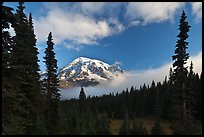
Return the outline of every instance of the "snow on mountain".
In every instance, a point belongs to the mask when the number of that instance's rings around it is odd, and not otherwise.
[[[115,78],[122,73],[124,73],[124,71],[120,69],[120,68],[117,64],[111,65],[110,65],[99,60],[82,57],[79,57],[74,60],[69,64],[61,69],[59,72],[60,87],[80,86],[94,86],[102,83],[106,81],[111,80],[114,78]]]

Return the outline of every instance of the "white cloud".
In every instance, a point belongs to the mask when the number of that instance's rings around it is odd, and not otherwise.
[[[34,24],[36,35],[39,43],[40,42],[44,42],[47,40],[47,36],[50,31],[53,32],[53,36],[54,42],[58,44],[62,44],[64,40],[70,41],[70,42],[72,46],[68,45],[70,46],[64,45],[68,48],[77,49],[72,47],[76,46],[78,50],[79,49],[80,49],[78,45],[98,45],[98,40],[102,39],[102,38],[122,32],[124,30],[124,26],[115,18],[101,19],[97,19],[91,16],[88,16],[83,14],[78,11],[79,10],[79,6],[72,7],[72,9],[77,11],[76,13],[72,12],[68,12],[60,6],[54,3],[50,5],[54,8],[47,8],[47,13],[43,18],[43,16],[34,19]],[[94,10],[90,8],[90,11],[88,11],[89,7],[99,4],[97,3],[77,3],[81,5],[82,5],[83,12],[94,12]],[[98,5],[100,6],[99,7],[103,8],[102,3]],[[96,8],[96,9],[101,10],[101,9]]]
[[[80,51],[80,47],[78,46],[71,45],[67,44],[64,44],[64,47],[68,49],[73,49],[77,51]]]
[[[158,68],[154,69],[143,70],[137,71],[138,70],[134,71],[127,72],[118,79],[113,80],[110,84],[111,86],[115,85],[120,87],[120,89],[124,89],[128,87],[134,86],[138,88],[139,88],[140,85],[147,84],[151,84],[152,80],[154,80],[156,82],[163,81],[166,75],[167,77],[168,75],[168,73],[171,66],[171,63],[168,63]]]
[[[130,22],[129,26],[136,26],[140,25],[141,21],[137,20],[134,20]]]
[[[125,30],[125,29],[124,25],[120,22],[119,22],[117,18],[112,18],[112,17],[108,19],[107,20],[107,21],[111,27],[111,30],[112,34],[117,34]]]
[[[110,85],[117,85],[118,82],[121,88],[122,86],[123,88],[128,87],[134,86],[139,87],[139,86],[145,84],[143,83],[150,84],[151,84],[152,80],[156,81],[154,82],[162,82],[166,75],[168,78],[170,67],[172,67],[172,62],[165,64],[160,67],[155,69],[151,69],[138,71],[134,71],[128,72],[121,76],[117,79],[116,80],[111,82]],[[202,51],[200,51],[197,55],[193,56],[190,56],[190,57],[187,62],[186,66],[190,67],[190,62],[192,61],[194,66],[193,67],[194,72],[200,74],[202,71]]]
[[[197,22],[201,20],[202,18],[202,2],[191,2],[192,8],[192,13],[195,17],[195,21]]]
[[[81,14],[72,14],[66,13],[59,9],[53,9],[55,10],[48,11],[48,15],[46,17],[42,17],[34,20],[36,34],[39,41],[45,41],[49,32],[53,32],[54,41],[57,43],[60,43],[67,39],[72,41],[78,44],[96,44],[96,40],[107,36],[111,34],[110,29],[106,21],[101,20],[96,22],[94,19],[80,15]]]
[[[129,2],[127,6],[127,9],[126,14],[129,18],[134,19],[141,19],[142,22],[143,20],[143,25],[147,24],[148,23],[156,23],[167,20],[171,20],[172,21],[175,14],[178,9],[185,5],[185,3],[179,2],[143,2]]]
[[[190,63],[192,60],[193,64],[193,68],[194,72],[199,74],[200,75],[202,71],[202,51],[200,51],[197,55],[193,56],[191,56],[188,60],[187,64],[185,65],[190,66]]]
[[[81,2],[80,5],[81,11],[86,14],[90,15],[93,14],[97,14],[95,15],[100,14],[101,14],[105,12],[104,8],[105,8],[106,5],[107,7],[107,3],[103,2]]]

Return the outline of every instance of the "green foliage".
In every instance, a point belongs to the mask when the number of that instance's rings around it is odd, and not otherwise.
[[[196,89],[193,89],[192,78],[193,80],[193,65],[191,61],[190,71],[188,75],[188,72],[187,67],[183,66],[186,64],[188,57],[189,59],[189,55],[186,51],[188,43],[186,40],[187,39],[189,35],[187,33],[189,32],[190,26],[186,20],[187,17],[184,11],[183,12],[181,16],[179,28],[180,32],[177,36],[179,39],[177,42],[176,46],[175,55],[172,56],[173,61],[174,59],[173,67],[175,67],[173,75],[173,83],[174,89],[173,96],[172,96],[174,100],[173,105],[173,109],[172,113],[175,113],[174,118],[175,122],[174,127],[174,132],[175,134],[188,135],[196,134],[195,120],[193,114],[195,110],[195,97]]]
[[[55,58],[55,54],[53,50],[54,49],[54,45],[52,37],[52,33],[50,32],[48,36],[47,45],[48,45],[45,51],[45,58],[44,56],[45,62],[44,60],[47,70],[47,76],[44,80],[45,92],[47,96],[47,109],[45,113],[46,113],[47,122],[46,122],[48,133],[52,135],[61,133],[60,128],[60,115],[59,111],[60,111],[59,103],[60,95],[58,87],[59,83],[59,81],[57,77],[57,61]]]
[[[12,76],[12,72],[10,68],[11,54],[13,43],[12,39],[8,31],[4,30],[7,29],[9,29],[10,24],[14,24],[14,16],[12,12],[13,9],[9,7],[2,5],[2,134],[14,134],[21,133],[21,128],[19,124],[18,117],[16,117],[15,113],[14,113],[18,106],[18,102],[15,100],[16,96],[15,86],[12,84],[15,82],[11,81]]]
[[[3,28],[9,28],[9,23],[14,29],[16,34],[12,39],[8,32],[2,30],[3,34],[3,42],[2,46],[3,52],[3,67],[2,72],[5,71],[3,75],[3,100],[8,100],[4,102],[3,108],[6,107],[5,111],[3,111],[3,116],[5,118],[5,122],[11,124],[5,124],[4,127],[6,134],[33,134],[36,132],[35,128],[39,126],[36,122],[37,116],[42,114],[40,106],[41,102],[41,89],[39,81],[40,77],[38,73],[39,70],[37,54],[38,54],[37,49],[35,46],[36,41],[33,28],[31,30],[32,24],[32,18],[30,21],[30,26],[28,25],[28,21],[24,13],[24,9],[23,2],[20,2],[17,8],[17,12],[15,15],[11,12],[11,8],[3,6],[4,14],[3,24]],[[12,114],[11,118],[9,115]],[[5,114],[8,116],[4,116]]]

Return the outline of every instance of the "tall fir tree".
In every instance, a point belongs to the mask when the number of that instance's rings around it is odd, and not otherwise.
[[[79,96],[79,100],[81,100],[85,101],[86,100],[86,96],[84,90],[84,89],[85,88],[81,87],[80,95]]]
[[[45,125],[43,117],[43,106],[45,105],[42,94],[41,89],[42,89],[40,81],[40,76],[39,71],[40,71],[39,67],[38,62],[39,61],[37,55],[39,54],[38,50],[36,46],[36,41],[37,41],[35,37],[33,23],[32,19],[32,15],[30,12],[28,22],[29,31],[28,35],[30,50],[30,63],[32,67],[30,69],[30,76],[31,86],[30,84],[31,89],[29,93],[29,100],[31,100],[33,106],[31,111],[33,118],[32,116],[32,121],[33,125],[28,129],[28,134],[45,134],[46,132]]]
[[[79,96],[79,107],[80,113],[82,113],[86,110],[87,106],[85,105],[87,105],[85,101],[86,101],[86,96],[84,90],[84,89],[82,86],[81,89]]]
[[[39,104],[41,100],[41,90],[39,82],[39,73],[38,75],[39,68],[37,56],[38,52],[35,46],[36,41],[33,28],[32,27],[32,22],[29,23],[24,12],[25,7],[23,6],[24,2],[19,2],[19,6],[17,8],[17,12],[15,15],[15,22],[13,25],[16,34],[14,37],[12,49],[9,53],[10,53],[9,63],[9,67],[12,73],[12,74],[9,78],[13,81],[12,85],[16,87],[12,92],[16,94],[15,98],[16,102],[16,109],[14,113],[19,120],[18,125],[21,125],[16,134],[38,134],[39,130],[34,128],[39,127],[39,122],[36,126],[37,117],[37,113],[40,113],[39,108]]]
[[[44,56],[45,61],[42,61],[45,63],[47,72],[47,76],[44,80],[45,82],[45,86],[47,97],[47,109],[46,113],[47,123],[46,121],[47,126],[48,134],[52,134],[51,135],[55,134],[59,134],[60,130],[60,116],[59,112],[60,107],[59,103],[60,97],[59,88],[58,90],[59,81],[57,77],[57,60],[55,59],[54,46],[53,48],[54,44],[52,37],[52,33],[50,32],[48,36],[47,45],[48,45],[45,51],[45,58]]]
[[[17,8],[15,16],[16,21],[14,27],[14,29],[16,34],[14,37],[14,45],[12,49],[12,57],[10,65],[11,69],[14,74],[12,77],[15,85],[17,94],[16,98],[20,103],[20,105],[16,113],[20,116],[21,116],[19,124],[21,125],[21,134],[27,134],[27,128],[31,127],[33,125],[32,120],[32,106],[33,108],[32,102],[29,98],[32,91],[32,80],[31,76],[30,71],[32,67],[31,58],[31,48],[29,36],[28,37],[29,32],[28,21],[24,12],[25,7],[23,6],[23,2],[19,2],[19,6]]]
[[[2,5],[2,135],[22,134],[23,132],[23,128],[24,128],[21,122],[24,118],[17,112],[18,110],[23,109],[20,104],[21,102],[18,100],[17,95],[17,87],[14,80],[13,81],[13,77],[15,74],[12,70],[11,65],[13,48],[14,44],[13,39],[8,31],[9,30],[4,30],[10,28],[10,26],[14,26],[16,22],[15,18],[13,12],[12,14],[13,9],[9,7],[3,5],[3,2]]]
[[[173,77],[174,89],[173,98],[172,98],[174,101],[173,105],[174,107],[174,117],[175,121],[174,128],[174,133],[177,134],[183,134],[181,135],[190,134],[194,134],[193,131],[194,130],[190,128],[192,124],[187,115],[188,110],[187,103],[187,77],[188,71],[186,66],[184,65],[186,64],[189,57],[189,55],[186,51],[188,43],[186,40],[189,36],[187,33],[189,32],[191,26],[190,26],[186,20],[187,17],[184,11],[183,10],[180,20],[179,30],[181,30],[177,36],[179,38],[176,45],[175,55],[172,56],[173,62],[174,60],[173,67],[175,68],[174,70]]]
[[[186,99],[187,115],[187,121],[189,125],[187,130],[189,131],[188,134],[197,134],[199,131],[199,127],[198,127],[196,118],[198,118],[199,112],[199,95],[200,97],[199,90],[199,76],[194,73],[193,68],[193,64],[191,60],[190,68],[189,69],[187,85]]]

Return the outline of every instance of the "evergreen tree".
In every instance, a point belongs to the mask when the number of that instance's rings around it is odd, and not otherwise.
[[[2,135],[17,134],[22,134],[23,132],[23,128],[24,128],[21,122],[24,118],[17,112],[18,110],[22,109],[20,102],[17,97],[17,87],[15,82],[13,79],[14,74],[11,67],[12,55],[12,51],[14,44],[13,39],[10,35],[10,33],[6,30],[4,29],[8,29],[15,24],[16,21],[13,13],[12,12],[13,9],[9,7],[3,5],[3,2],[2,4]]]
[[[59,81],[57,77],[57,61],[55,58],[55,54],[53,50],[54,49],[54,45],[52,37],[52,33],[50,32],[48,37],[47,44],[48,46],[45,51],[45,58],[44,56],[45,62],[44,60],[47,70],[47,76],[44,80],[47,97],[47,109],[46,113],[47,123],[47,129],[49,134],[59,134],[60,128],[60,117],[59,113],[60,109],[59,103],[60,97],[59,88],[58,90]]]
[[[85,88],[81,87],[80,95],[79,96],[79,100],[81,100],[85,101],[86,100],[86,96],[84,90],[84,89]]]
[[[199,82],[199,93],[197,99],[198,97],[198,105],[199,105],[198,109],[199,115],[198,116],[199,120],[202,120],[202,115],[203,117],[202,112],[202,103],[203,105],[202,100],[202,83],[203,85],[202,80],[203,76],[201,71]]]
[[[174,69],[175,67],[173,75],[174,90],[174,94],[172,99],[174,100],[174,112],[172,112],[176,115],[174,116],[175,120],[174,129],[175,134],[194,134],[193,131],[194,133],[193,129],[190,128],[192,123],[191,124],[190,120],[187,115],[188,110],[187,105],[187,76],[188,72],[187,67],[183,66],[186,64],[187,60],[189,57],[189,55],[186,51],[188,43],[186,40],[187,39],[189,35],[187,33],[189,32],[190,26],[186,20],[187,17],[184,11],[183,12],[181,16],[179,28],[180,32],[177,36],[179,38],[176,45],[175,55],[172,56],[173,61],[174,61],[173,65]]]
[[[187,117],[187,121],[189,125],[187,128],[189,132],[187,133],[192,134],[197,134],[198,132],[198,128],[196,120],[197,116],[198,118],[199,112],[199,95],[199,76],[194,74],[193,68],[193,64],[191,60],[190,68],[189,68],[190,70],[188,74],[187,88],[186,95],[186,99]]]
[[[86,110],[86,106],[87,107],[85,103],[87,102],[85,102],[86,100],[86,96],[84,90],[84,89],[82,86],[81,89],[79,96],[79,107],[80,113],[82,113]]]
[[[12,56],[10,64],[11,69],[13,73],[12,79],[13,79],[16,89],[17,94],[16,98],[19,102],[20,103],[18,109],[16,113],[17,114],[21,117],[20,120],[19,124],[22,125],[21,127],[21,134],[27,134],[27,129],[33,125],[32,117],[33,117],[32,111],[33,107],[32,101],[30,96],[33,92],[32,88],[32,84],[33,80],[31,70],[33,63],[31,59],[32,55],[31,47],[34,45],[31,45],[29,37],[29,32],[28,21],[25,14],[24,13],[24,9],[23,2],[19,2],[19,6],[17,8],[17,12],[15,16],[16,21],[14,25],[14,29],[16,34],[14,37],[14,45],[12,49]]]
[[[134,91],[133,85],[130,90],[130,93],[133,93]]]
[[[27,134],[44,134],[46,133],[43,116],[43,107],[39,107],[42,106],[44,102],[41,92],[41,88],[39,71],[40,69],[39,70],[38,60],[39,62],[37,55],[39,54],[38,50],[36,46],[36,39],[35,37],[33,23],[32,18],[32,14],[30,13],[28,21],[29,32],[27,38],[29,39],[30,57],[30,63],[32,67],[31,66],[29,71],[30,77],[30,90],[28,98],[32,103],[32,108],[30,108],[31,110],[30,109],[32,116],[32,121],[33,125],[27,129]]]
[[[36,113],[41,113],[39,110],[40,106],[41,96],[41,90],[39,82],[39,77],[40,77],[38,73],[39,69],[37,55],[38,54],[37,49],[35,46],[36,41],[33,28],[32,27],[32,19],[29,26],[29,24],[25,14],[24,13],[24,9],[23,2],[19,2],[19,6],[17,8],[17,12],[15,15],[15,22],[13,25],[16,34],[14,37],[13,47],[12,47],[11,56],[9,64],[9,67],[12,71],[12,76],[8,78],[13,79],[13,84],[16,88],[14,92],[16,91],[16,95],[15,99],[19,102],[15,104],[19,106],[15,109],[17,109],[15,113],[16,114],[18,114],[21,118],[18,119],[20,120],[19,124],[22,125],[18,132],[22,134],[33,134],[40,133],[35,128],[40,126],[35,123],[37,120],[38,114]]]
[[[188,89],[186,93],[186,101],[187,113],[187,117],[190,119],[194,117],[192,117],[194,110],[195,112],[195,105],[196,101],[194,97],[195,97],[195,94],[196,90],[193,84],[194,80],[195,80],[194,75],[195,77],[193,70],[193,64],[191,60],[189,75],[188,73]]]
[[[169,73],[169,81],[168,81],[171,86],[173,83],[173,72],[172,68],[170,68]]]
[[[151,132],[152,135],[163,135],[164,133],[164,132],[160,124],[160,119],[161,109],[159,101],[160,99],[159,90],[157,87],[156,105],[155,113],[156,115],[156,120],[155,124],[152,129]]]
[[[155,83],[153,79],[151,86],[151,88],[155,88]]]

